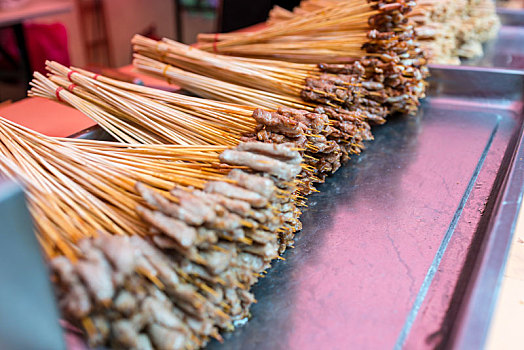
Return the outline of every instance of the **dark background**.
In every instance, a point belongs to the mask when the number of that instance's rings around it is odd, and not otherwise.
[[[247,0],[223,0],[222,19],[220,25],[220,32],[228,32],[236,30],[262,22],[266,20],[271,9],[275,5],[291,10],[300,3],[300,0]]]

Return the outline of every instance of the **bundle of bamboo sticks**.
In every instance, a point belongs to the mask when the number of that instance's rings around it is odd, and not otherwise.
[[[211,52],[238,56],[281,59],[297,62],[319,63],[317,62],[334,63],[350,62],[355,58],[361,58],[366,52],[361,48],[367,40],[367,32],[372,29],[367,20],[380,13],[381,9],[361,0],[350,0],[348,1],[329,2],[318,9],[313,8],[311,12],[302,11],[299,16],[293,16],[282,22],[270,24],[259,31],[250,33],[208,34],[202,34],[198,36],[199,48]]]
[[[313,26],[308,35],[315,37],[334,30],[329,25],[322,29],[316,26],[332,19],[326,13],[352,14],[355,5],[359,8],[372,7],[373,13],[363,12],[362,19],[368,28],[363,31],[366,40],[360,43],[361,50],[355,57],[346,51],[345,57],[352,56],[351,62],[344,64],[328,64],[334,60],[320,56],[311,61],[317,65],[262,59],[231,57],[210,53],[166,39],[159,42],[138,36],[132,38],[136,54],[135,65],[141,68],[152,67],[161,75],[167,76],[168,66],[160,74],[157,62],[162,62],[190,72],[230,83],[287,96],[296,99],[301,98],[306,101],[361,113],[371,120],[382,122],[387,115],[396,112],[416,114],[420,98],[424,97],[425,87],[423,80],[428,75],[424,53],[414,39],[414,31],[408,16],[416,2],[374,0],[369,3],[363,2],[338,2],[298,18],[294,18],[279,24],[276,29],[272,26],[257,32],[239,35],[215,44],[228,43],[232,45],[249,42],[262,42],[268,38],[279,37],[302,30],[303,26]],[[322,51],[290,36],[288,39],[306,50],[322,53]],[[187,88],[188,75],[172,81]],[[325,38],[325,42],[338,48],[339,44],[335,39]],[[272,50],[256,49],[262,55]],[[289,57],[287,61],[294,61],[294,57]],[[176,71],[178,76],[184,75]]]
[[[254,298],[248,289],[285,247],[291,244],[294,232],[301,227],[291,194],[295,187],[295,178],[301,169],[301,156],[287,145],[268,145],[243,142],[231,150],[221,146],[128,145],[108,142],[51,138],[26,129],[4,119],[0,119],[0,168],[6,174],[21,182],[25,187],[30,208],[35,220],[39,240],[49,260],[64,316],[75,325],[84,329],[91,344],[127,348],[187,349],[202,347],[210,336],[220,339],[219,330],[233,327],[233,321],[245,317]]]
[[[393,29],[397,32],[409,30],[410,24],[406,17],[415,6],[415,2],[375,0],[371,1],[353,0],[313,0],[302,2],[301,6],[294,13],[278,8],[273,13],[273,17],[266,23],[266,27],[252,33],[204,34],[199,35],[199,48],[211,52],[237,56],[280,59],[294,62],[329,63],[350,63],[355,59],[360,59],[368,53],[364,46],[369,40],[369,32],[375,29],[382,31],[379,27],[384,22],[384,18],[393,25],[389,30]]]
[[[378,60],[362,60],[350,65],[330,65],[310,66],[310,75],[304,75],[291,66],[279,68],[279,74],[272,73],[273,63],[284,66],[287,62],[271,61],[262,61],[255,59],[233,59],[229,57],[206,53],[179,43],[173,43],[167,40],[158,42],[135,35],[133,40],[136,53],[134,65],[143,71],[161,77],[190,91],[204,93],[208,97],[231,101],[228,97],[221,97],[219,92],[212,92],[225,88],[231,91],[236,89],[229,84],[251,88],[243,91],[239,89],[239,93],[255,94],[254,89],[271,93],[270,98],[276,99],[285,105],[299,106],[301,98],[303,107],[314,106],[327,106],[364,115],[368,120],[378,123],[384,123],[386,115],[398,112],[416,113],[419,98],[424,96],[425,86],[423,80],[426,74],[425,68],[403,67],[390,58],[389,64]],[[199,77],[200,74],[228,84],[212,85],[211,81]],[[261,100],[266,100],[266,93],[261,93]],[[195,74],[184,72],[181,69],[189,70]],[[414,59],[406,63],[418,63]]]
[[[302,196],[314,190],[310,182],[322,182],[326,174],[334,172],[352,154],[361,152],[363,141],[372,139],[368,122],[382,123],[390,113],[416,113],[419,98],[424,97],[425,56],[415,43],[407,15],[415,3],[389,0],[351,1],[324,11],[323,18],[305,15],[306,19],[290,19],[289,29],[277,25],[261,34],[264,39],[277,40],[287,55],[297,50],[298,62],[223,56],[191,48],[167,39],[158,42],[135,36],[135,65],[151,74],[159,75],[197,94],[223,102],[201,99],[125,83],[79,69],[48,62],[49,76],[35,74],[30,95],[54,99],[73,106],[95,120],[120,143],[50,138],[0,119],[0,169],[25,185],[40,241],[48,257],[64,313],[69,321],[85,330],[91,344],[130,348],[188,349],[202,347],[211,336],[220,339],[219,330],[232,328],[235,321],[244,318],[255,299],[248,289],[279,254],[293,244],[294,233],[300,229],[298,204],[304,204]],[[338,57],[354,55],[350,62],[333,64],[318,60],[331,54],[339,44]],[[215,39],[212,48],[229,41],[248,45],[256,35]],[[297,45],[297,37],[307,40],[307,46]],[[286,39],[276,39],[284,32]]]
[[[495,2],[491,0],[461,0],[453,1],[419,0],[416,7],[408,15],[413,21],[417,37],[428,56],[429,62],[444,64],[460,64],[460,58],[471,58],[483,55],[482,44],[494,38],[500,27],[500,22],[496,14]],[[276,6],[271,12],[267,24],[268,28],[280,28],[292,23],[300,18],[306,18],[322,11],[333,7],[348,6],[348,1],[342,0],[304,0],[292,12]],[[238,33],[214,36],[210,34],[203,34],[199,36],[205,50],[209,50],[208,41],[220,41],[214,45],[216,52],[221,46],[225,46],[224,51],[217,51],[226,54],[231,54],[241,56],[251,56],[255,55],[247,44],[240,41],[234,42],[247,34]],[[259,48],[262,43],[267,43],[265,55],[272,55],[272,46],[268,43],[283,41],[294,40],[283,32],[268,39],[262,38],[256,44]],[[256,37],[249,38],[255,43]],[[275,33],[276,29],[270,30]],[[275,51],[275,58],[278,51]]]
[[[482,44],[492,39],[496,36],[501,23],[496,14],[496,6],[493,0],[459,0],[453,1],[419,0],[416,7],[408,15],[414,22],[417,38],[428,55],[429,63],[452,64],[460,64],[460,58],[470,58],[483,56]],[[335,5],[339,6],[347,1],[339,0],[304,0],[292,12],[276,6],[270,13],[267,25],[271,27],[284,24],[293,19],[308,16],[312,13]],[[228,48],[237,55],[245,54],[241,48]],[[232,40],[236,34],[229,34],[219,40]],[[205,41],[212,37],[211,35],[202,35],[201,39]],[[235,46],[232,42],[229,46]]]
[[[195,145],[202,144],[232,146],[242,141],[260,141],[268,143],[293,143],[305,159],[304,168],[300,176],[301,182],[298,188],[299,195],[303,196],[315,191],[313,184],[317,182],[323,182],[326,175],[335,172],[352,154],[359,153],[364,146],[363,142],[372,139],[369,126],[364,120],[356,115],[332,112],[326,113],[295,109],[273,105],[274,109],[266,109],[202,99],[121,82],[102,76],[81,70],[68,68],[53,62],[48,62],[48,67],[52,74],[47,78],[36,72],[30,95],[62,100],[85,113],[121,142],[137,142],[155,144],[164,142],[183,145]],[[337,119],[329,119],[332,115],[337,115]],[[127,135],[135,135],[131,140]]]

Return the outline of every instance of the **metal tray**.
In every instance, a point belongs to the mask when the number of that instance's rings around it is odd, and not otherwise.
[[[311,197],[302,217],[304,229],[296,236],[296,248],[285,252],[286,261],[278,261],[254,288],[258,303],[252,307],[252,320],[232,333],[224,334],[224,343],[212,342],[207,349],[340,349],[433,348],[440,345],[461,348],[481,348],[490,320],[523,192],[524,147],[521,140],[524,122],[524,76],[515,71],[460,67],[433,66],[428,97],[422,104],[418,117],[397,117],[374,129],[375,139],[361,156],[354,158],[319,188],[321,192]],[[92,129],[82,137],[95,137]]]
[[[462,65],[470,66],[493,67],[524,70],[524,9],[510,9],[498,8],[497,12],[501,20],[502,26],[497,38],[489,42],[484,45],[484,57],[472,59],[462,61]]]

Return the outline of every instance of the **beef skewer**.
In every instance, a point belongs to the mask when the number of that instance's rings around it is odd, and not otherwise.
[[[332,11],[332,9],[349,9],[364,4],[362,0],[304,0],[292,12],[276,6],[271,12],[265,28],[256,33],[199,34],[199,47],[207,51],[238,56],[289,59],[296,61],[305,60],[306,53],[317,58],[322,57],[319,61],[328,62],[333,59],[344,59],[344,44],[359,42],[356,26],[351,27],[345,26],[343,31],[339,27],[333,28],[331,33],[317,35],[313,32],[304,34],[289,32],[286,28],[297,26],[311,17],[313,23],[318,23],[323,11]],[[497,16],[495,2],[488,0],[447,0],[443,1],[429,0],[418,0],[412,11],[406,15],[414,22],[415,32],[422,48],[427,52],[429,62],[441,64],[460,64],[460,58],[475,58],[483,55],[482,44],[494,38],[500,27],[500,21]],[[324,45],[324,49],[329,49],[329,56],[314,45],[319,45],[318,41]],[[295,51],[281,50],[289,46],[294,47]],[[367,31],[370,27],[363,24],[361,31]]]
[[[428,75],[424,54],[414,39],[414,31],[407,16],[414,3],[407,6],[401,2],[386,4],[379,1],[375,5],[385,10],[369,18],[372,30],[367,33],[367,40],[361,48],[366,52],[360,58],[346,64],[329,64],[320,62],[316,65],[310,65],[268,60],[244,58],[234,58],[203,52],[168,39],[158,42],[138,36],[133,37],[134,50],[139,54],[134,63],[140,68],[154,63],[144,60],[143,56],[199,74],[232,83],[271,92],[323,105],[334,106],[363,114],[371,120],[378,122],[384,122],[386,115],[397,113],[414,114],[418,107],[418,100],[424,96],[425,89],[424,78]]]
[[[219,155],[213,150],[215,158],[235,169],[224,175],[201,184],[201,190],[183,186],[175,187],[168,193],[160,188],[169,185],[162,176],[143,177],[145,161],[158,164],[160,174],[166,174],[171,154],[190,152],[201,155],[207,147],[201,146],[193,150],[187,147],[128,145],[82,140],[52,139],[25,129],[5,120],[0,120],[1,155],[0,166],[5,173],[24,184],[41,243],[49,259],[60,298],[60,306],[69,321],[85,330],[92,345],[110,345],[116,347],[175,349],[199,348],[212,336],[220,339],[218,330],[231,328],[234,320],[245,317],[249,306],[255,299],[248,290],[262,272],[286,245],[291,243],[292,232],[300,227],[291,196],[282,194],[293,190],[295,177],[300,170],[301,156],[288,146],[244,143]],[[142,234],[133,226],[110,235],[102,231],[115,229],[125,217],[132,217],[133,208],[147,228]],[[103,211],[83,211],[83,207],[91,208],[89,202],[108,207]],[[136,166],[128,166],[118,155],[133,162]],[[103,192],[112,194],[115,199],[110,202]],[[115,225],[105,227],[102,222],[111,222]]]
[[[293,143],[297,149],[303,149],[302,153],[305,157],[305,164],[298,189],[302,197],[314,191],[313,182],[322,182],[327,174],[335,172],[352,154],[359,153],[363,146],[363,141],[372,139],[368,124],[353,114],[338,114],[338,120],[330,120],[327,114],[279,107],[275,110],[270,110],[206,100],[134,85],[99,76],[95,79],[87,77],[93,73],[75,71],[54,63],[49,63],[53,72],[61,75],[51,75],[50,80],[36,73],[30,94],[54,99],[59,98],[82,111],[91,117],[121,142],[166,143],[186,144],[187,135],[192,135],[199,144],[230,145],[243,141],[261,141],[271,143]],[[119,135],[133,135],[136,128],[153,140],[151,141],[143,137],[139,140],[129,140]],[[74,87],[70,88],[71,81],[64,80],[63,76],[68,76],[74,83]],[[187,123],[192,117],[194,121],[193,126]],[[172,136],[167,135],[162,131],[167,130]],[[215,133],[208,137],[214,128]]]
[[[379,14],[383,11],[380,6],[360,0],[348,0],[341,2],[334,2],[310,12],[302,12],[300,16],[296,16],[279,23],[270,24],[256,32],[231,33],[227,34],[198,34],[198,47],[209,52],[238,56],[279,59],[293,62],[312,63],[324,62],[329,63],[347,63],[364,56],[366,52],[361,48],[367,40],[367,32],[372,29],[369,23],[369,19]]]

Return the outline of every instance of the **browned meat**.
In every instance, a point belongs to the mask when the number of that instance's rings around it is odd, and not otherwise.
[[[178,243],[174,240],[166,236],[159,234],[152,236],[152,240],[155,244],[158,247],[162,249],[179,249],[180,247]]]
[[[148,333],[153,344],[156,348],[166,350],[180,350],[184,349],[186,342],[186,338],[183,333],[162,326],[157,324],[153,324],[148,327]]]
[[[148,297],[143,301],[142,306],[142,311],[147,314],[150,315],[155,323],[167,328],[176,329],[183,333],[187,332],[186,327],[183,320],[179,318],[173,313],[171,311],[168,306],[163,303],[152,297]]]
[[[111,326],[107,318],[105,318],[101,316],[94,316],[96,317],[92,317],[93,324],[96,329],[97,332],[94,338],[90,339],[90,343],[95,344],[102,344],[106,342],[110,336]]]
[[[200,225],[204,222],[213,220],[215,214],[213,210],[207,206],[200,200],[188,192],[183,190],[175,189],[172,191],[174,195],[180,199],[180,204],[175,204],[162,195],[150,188],[140,183],[136,183],[136,188],[145,200],[151,205],[158,208],[160,210],[165,214],[177,219],[181,220],[191,225]]]
[[[123,314],[123,315],[128,316],[132,314],[136,311],[137,307],[137,301],[133,295],[125,290],[123,290],[118,293],[113,303],[116,310]]]
[[[259,176],[249,174],[238,169],[233,169],[228,175],[229,178],[236,181],[239,186],[243,187],[248,190],[258,193],[266,198],[270,199],[274,197],[275,186],[273,182],[269,179]]]
[[[87,289],[78,281],[78,282],[70,286],[69,285],[69,289],[65,295],[61,300],[60,305],[66,314],[76,318],[81,319],[87,315],[91,310],[92,305],[89,296]]]
[[[254,239],[252,240],[260,244],[263,244],[267,242],[276,238],[276,236],[274,233],[260,230],[255,230],[249,233],[249,238]]]
[[[147,260],[148,264],[146,266],[149,270],[154,271],[154,275],[157,275],[166,286],[175,286],[181,283],[181,282],[171,263],[168,258],[164,255],[158,250],[141,238],[137,236],[133,236],[131,239],[133,246],[141,250],[143,257]]]
[[[235,290],[231,288],[226,290],[225,295],[225,299],[227,303],[230,307],[230,313],[233,317],[238,316],[243,314],[243,309],[241,305],[240,300]]]
[[[238,199],[243,200],[247,202],[252,206],[256,208],[264,207],[268,204],[268,200],[264,197],[258,193],[251,191],[247,190],[244,188],[230,184],[225,182],[216,181],[206,183],[204,191],[207,192],[219,194],[234,199]],[[238,152],[236,153],[246,154]]]
[[[132,323],[126,320],[119,320],[112,323],[111,329],[113,337],[116,343],[120,346],[124,348],[136,348],[138,344],[138,334],[137,330],[133,327]]]
[[[277,245],[270,242],[267,243],[263,245],[256,244],[254,244],[250,246],[246,246],[242,247],[243,251],[258,255],[262,257],[267,260],[271,260],[276,258],[278,255],[278,249]]]
[[[195,225],[196,226],[206,222],[212,222],[215,218],[216,214],[212,207],[209,207],[201,198],[197,197],[191,192],[186,191],[178,188],[171,189],[171,194],[178,198],[179,198],[182,209],[186,211],[185,215],[174,216],[181,220],[182,220],[191,225]]]
[[[149,338],[146,334],[140,334],[137,339],[137,345],[136,350],[153,350],[153,346]]]
[[[186,321],[188,327],[194,332],[198,334],[204,335],[208,335],[212,333],[213,332],[215,328],[213,324],[210,320],[198,320],[194,318],[190,317],[187,317],[185,321]]]
[[[202,192],[198,191],[194,191],[193,194],[200,196],[204,195],[209,199],[214,201],[224,207],[228,210],[234,213],[245,217],[249,216],[249,215],[252,210],[250,205],[248,202],[238,199],[232,199],[219,194],[215,194]]]
[[[136,208],[136,211],[149,223],[177,242],[182,248],[188,248],[194,245],[197,237],[197,233],[195,229],[187,225],[182,221],[174,219],[159,212],[149,210],[140,206]]]
[[[266,269],[267,267],[266,262],[260,256],[252,254],[245,252],[241,252],[238,256],[237,260],[239,265],[245,266],[249,266],[252,271],[260,272]]]
[[[230,263],[232,259],[232,254],[227,252],[217,251],[210,251],[208,252],[201,252],[201,254],[207,262],[206,268],[214,275],[217,275],[223,272],[227,268],[228,268]]]
[[[206,244],[213,244],[217,242],[218,238],[216,232],[213,230],[202,227],[197,228],[198,235],[196,244],[200,246]]]
[[[133,262],[134,258],[133,249],[129,241],[128,237],[117,237],[106,234],[100,234],[93,242],[96,247],[102,251],[112,265],[114,269],[122,273],[127,274],[131,273],[135,267]]]
[[[253,118],[259,123],[269,128],[270,130],[278,133],[288,137],[294,137],[300,135],[303,131],[303,127],[297,121],[287,118],[279,113],[265,111],[261,109],[256,109],[253,113]],[[254,142],[246,143],[247,144],[259,144]],[[263,143],[260,144],[264,145]]]
[[[196,276],[205,280],[209,282],[214,282],[215,280],[213,275],[203,267],[192,262],[185,260],[181,263],[181,268],[184,272],[185,273],[191,276]]]
[[[253,304],[256,300],[253,294],[248,291],[239,289],[236,290],[236,291],[243,305],[244,309],[245,309],[249,308],[251,304]]]
[[[239,151],[243,151],[248,152],[265,155],[274,158],[278,159],[285,162],[289,164],[301,164],[302,160],[300,155],[297,151],[292,149],[293,145],[291,144],[271,144],[259,142],[250,142],[246,143],[240,143],[235,149]]]
[[[90,249],[86,252],[88,260],[81,260],[75,265],[75,269],[80,277],[83,281],[94,299],[101,303],[106,303],[110,302],[115,292],[112,280],[112,271],[106,259],[100,251],[94,249]]]
[[[293,165],[282,162],[269,157],[257,154],[236,151],[229,149],[220,154],[220,160],[225,163],[232,165],[236,165],[247,166],[254,170],[267,173],[273,175],[282,180],[286,181],[290,181],[301,172],[301,165]]]
[[[361,83],[364,88],[368,90],[375,90],[375,91],[384,89],[384,85],[382,83],[370,81],[366,81]]]

